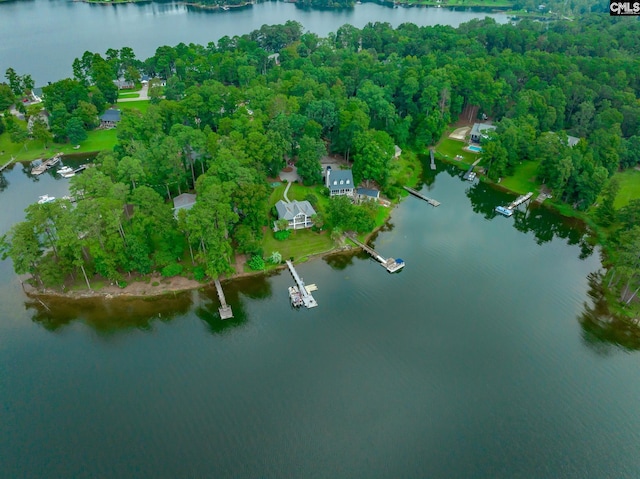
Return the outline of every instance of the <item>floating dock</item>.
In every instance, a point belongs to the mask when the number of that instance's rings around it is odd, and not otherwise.
[[[393,273],[399,271],[406,265],[402,259],[385,258],[382,256],[372,248],[356,239],[353,235],[347,235],[347,237],[371,256],[383,266],[389,273]]]
[[[430,149],[430,166],[431,170],[436,170],[436,166],[434,156],[434,150],[432,149]]]
[[[295,307],[305,306],[307,308],[313,308],[319,306],[311,293],[311,292],[317,290],[317,286],[314,284],[307,287],[302,279],[298,274],[293,264],[289,259],[286,263],[297,285],[289,288],[289,293],[291,304]]]
[[[57,153],[51,158],[32,168],[31,174],[35,175],[39,175],[51,168],[58,163],[63,155],[62,153]]]
[[[473,164],[465,174],[464,173],[463,179],[468,181],[472,181],[476,178],[476,174],[473,170],[474,168]]]
[[[219,307],[219,311],[220,315],[223,320],[229,319],[233,317],[232,308],[228,305],[227,305],[223,290],[220,282],[217,278],[215,281],[217,292],[221,306]]]
[[[435,207],[439,206],[441,203],[438,201],[434,199],[430,198],[411,188],[404,185],[404,189],[413,195],[425,201],[431,205]]]

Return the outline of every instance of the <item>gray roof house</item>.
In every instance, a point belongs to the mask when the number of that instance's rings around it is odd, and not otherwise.
[[[360,201],[366,200],[371,201],[378,201],[380,193],[378,190],[365,188],[357,188],[357,199]]]
[[[196,195],[194,194],[184,193],[177,196],[173,199],[174,209],[173,207],[174,214],[177,218],[178,211],[183,209],[187,210],[191,209],[194,205],[196,201]]]
[[[100,118],[101,123],[101,127],[107,128],[111,128],[115,127],[121,118],[120,110],[114,109],[108,109]]]
[[[483,137],[486,139],[488,131],[494,130],[498,127],[492,124],[482,123],[474,123],[470,135],[472,141],[479,143]]]
[[[339,196],[344,195],[354,197],[354,184],[352,172],[351,170],[334,170],[327,166],[325,181],[325,184],[330,191],[330,196]]]
[[[309,202],[310,201],[298,201],[294,200],[287,203],[281,200],[275,204],[279,219],[285,219],[289,221],[288,229],[298,229],[309,228],[313,226],[312,216],[317,213]]]

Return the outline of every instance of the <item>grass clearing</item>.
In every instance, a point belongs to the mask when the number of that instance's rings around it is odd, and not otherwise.
[[[468,169],[471,165],[474,162],[479,158],[478,154],[473,153],[463,150],[466,145],[466,143],[448,138],[448,133],[444,133],[446,134],[436,146],[435,149],[436,153],[454,165],[458,165],[462,169]],[[456,156],[462,156],[462,159],[456,159]]]
[[[513,174],[513,175],[503,178],[500,184],[503,187],[520,194],[524,194],[528,192],[534,192],[538,190],[539,185],[535,179],[539,161],[524,161],[517,165]]]
[[[328,252],[334,248],[334,243],[328,232],[318,233],[312,231],[308,229],[293,231],[289,238],[283,241],[276,240],[271,231],[267,232],[262,244],[264,254],[267,258],[274,251],[279,251],[284,260],[293,258],[294,262],[306,261],[310,255]]]
[[[150,101],[146,100],[141,100],[137,101],[134,101],[118,103],[117,105],[120,110],[127,110],[136,109],[142,113],[146,113],[150,105]]]
[[[118,95],[118,99],[122,99],[139,98],[141,94],[137,93],[119,93]]]
[[[632,200],[640,199],[640,171],[633,169],[629,169],[615,174],[613,178],[617,178],[620,183],[620,189],[614,203],[614,208],[619,209],[627,205]]]

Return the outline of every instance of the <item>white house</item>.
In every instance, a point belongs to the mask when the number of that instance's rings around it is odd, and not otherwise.
[[[317,213],[308,201],[298,201],[294,200],[287,203],[281,200],[275,204],[279,219],[285,219],[289,221],[288,229],[298,229],[309,228],[313,226],[312,216]]]
[[[354,187],[353,176],[351,170],[332,170],[331,167],[327,167],[326,171],[325,184],[330,191],[330,196],[344,196],[342,195],[353,197],[355,189]]]
[[[470,135],[471,141],[476,142],[480,142],[482,138],[487,138],[487,133],[492,130],[496,130],[497,126],[491,124],[483,123],[474,123]]]

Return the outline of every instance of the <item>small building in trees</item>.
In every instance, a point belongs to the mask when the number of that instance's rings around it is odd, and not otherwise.
[[[329,188],[331,197],[336,196],[346,196],[353,197],[355,191],[352,170],[332,170],[330,166],[326,168],[325,184],[327,188]]]
[[[121,79],[117,79],[119,80],[114,80],[114,84],[116,85],[118,89],[132,89],[135,87],[135,83],[132,81]]]
[[[27,124],[27,131],[32,135],[34,125],[36,121],[41,120],[46,126],[48,130],[50,126],[49,123],[49,114],[46,110],[42,110],[36,114],[29,117]]]
[[[399,158],[402,152],[402,150],[398,145],[394,145],[394,154],[393,158],[395,159]]]
[[[487,132],[494,130],[498,127],[492,124],[484,123],[474,123],[470,135],[471,141],[478,143],[480,142],[482,138],[488,138]]]
[[[196,195],[194,194],[184,193],[177,196],[173,199],[174,208],[173,209],[175,218],[176,216],[177,218],[179,210],[187,210],[191,209],[194,205],[196,201]]]
[[[121,116],[120,110],[114,109],[108,109],[100,118],[100,126],[103,128],[114,128],[120,120]]]
[[[580,140],[580,138],[568,135],[567,138],[567,145],[572,148],[578,144]]]
[[[288,229],[301,229],[313,227],[313,222],[312,218],[316,213],[309,201],[297,201],[295,200],[288,202],[281,200],[275,204],[279,220],[286,220],[289,222]]]
[[[356,197],[359,202],[366,201],[371,201],[378,202],[380,194],[379,190],[364,188],[358,188]]]

